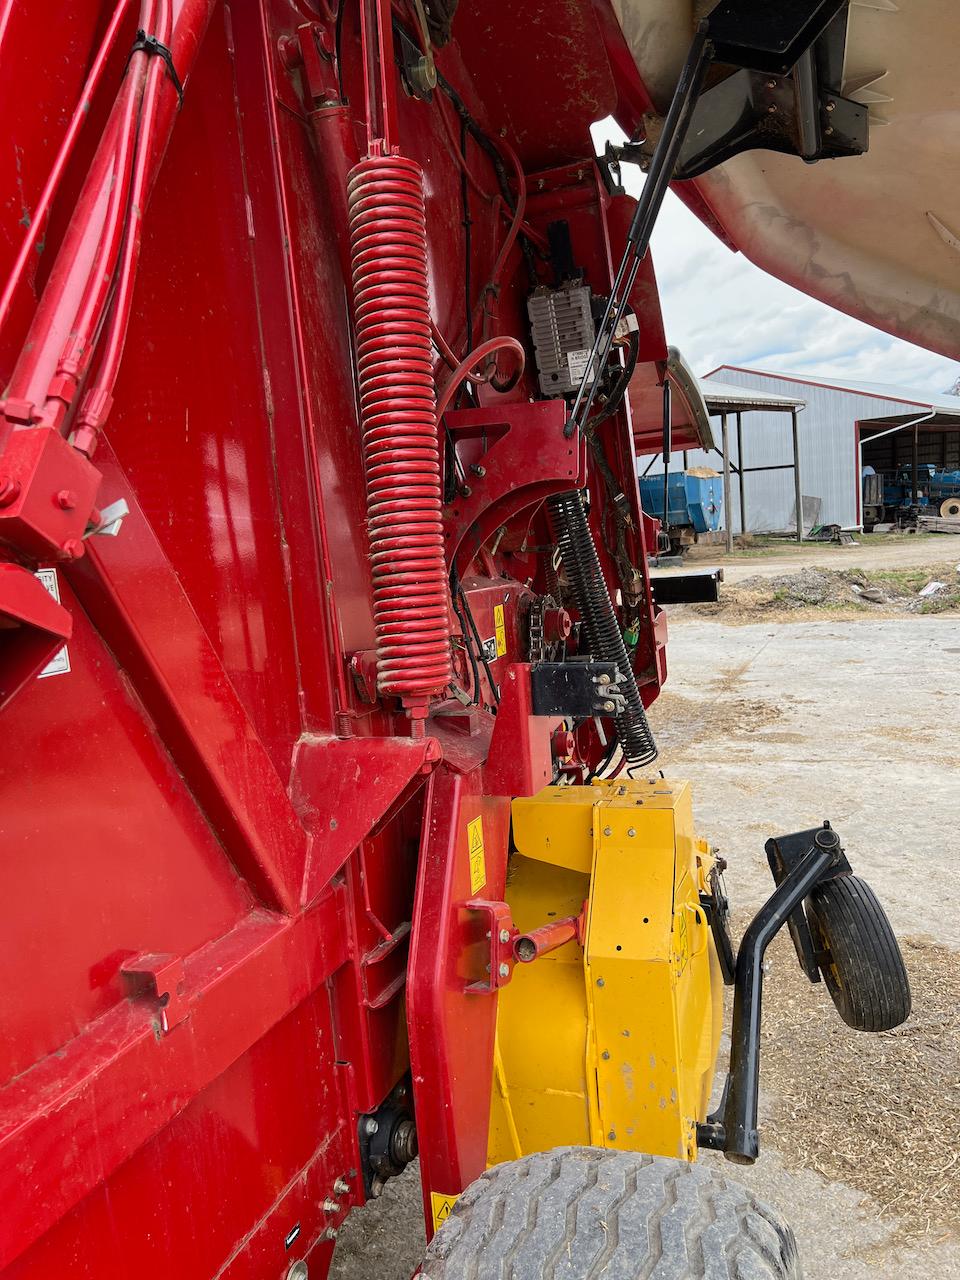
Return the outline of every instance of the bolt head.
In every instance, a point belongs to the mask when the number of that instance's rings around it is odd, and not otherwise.
[[[69,539],[62,544],[61,551],[63,558],[70,560],[76,560],[83,557],[85,550],[83,542],[78,539]]]
[[[603,988],[605,985],[605,980],[602,978],[597,978],[596,984],[598,988]]]
[[[612,835],[612,828],[608,826],[603,828],[603,835],[608,837]]]
[[[78,500],[76,495],[72,490],[65,489],[60,491],[56,495],[56,505],[63,510],[71,510],[75,508]]]
[[[611,1055],[610,1055],[609,1051],[604,1050],[601,1055],[602,1059],[605,1061],[609,1060]]]
[[[20,496],[21,488],[19,481],[3,474],[0,478],[0,507],[11,505]]]
[[[615,705],[613,701],[607,699],[602,705],[602,709],[606,712],[611,713],[615,711]]]
[[[631,827],[627,829],[627,837],[633,837],[637,834],[635,828]]]
[[[373,1136],[379,1131],[379,1122],[373,1117],[368,1117],[364,1125],[364,1131],[367,1136]]]
[[[608,1133],[607,1137],[609,1141],[616,1141],[616,1134],[615,1130],[611,1129]]]
[[[508,943],[510,939],[510,932],[506,929],[502,929],[499,934],[499,941],[504,944]]]
[[[505,978],[509,977],[510,971],[510,966],[506,963],[501,963],[498,970],[500,977]]]

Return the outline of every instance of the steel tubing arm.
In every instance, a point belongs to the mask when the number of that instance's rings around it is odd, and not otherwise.
[[[696,104],[706,67],[712,55],[708,22],[702,19],[698,26],[673,96],[628,233],[624,253],[565,430],[568,437],[585,424],[598,388],[600,371],[608,360],[616,329],[621,320],[640,267],[647,250],[654,225],[673,174]]]
[[[759,1154],[758,1123],[760,1037],[764,955],[770,943],[797,907],[816,885],[836,857],[836,849],[813,846],[778,886],[747,928],[738,953],[734,983],[734,1006],[730,1066],[721,1123],[714,1115],[698,1131],[699,1146],[722,1149],[727,1159],[740,1164],[752,1164]]]

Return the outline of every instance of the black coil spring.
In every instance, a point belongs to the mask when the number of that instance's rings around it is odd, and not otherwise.
[[[647,765],[657,758],[658,750],[646,717],[636,680],[601,567],[580,493],[572,491],[550,499],[548,506],[561,557],[584,627],[591,654],[595,660],[613,662],[621,673],[620,687],[626,699],[627,709],[614,719],[621,748],[629,766]]]

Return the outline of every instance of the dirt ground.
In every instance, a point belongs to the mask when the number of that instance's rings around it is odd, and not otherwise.
[[[913,990],[913,1013],[905,1026],[882,1036],[857,1035],[839,1020],[822,985],[811,986],[800,972],[786,937],[774,944],[765,992],[760,1161],[734,1175],[783,1211],[798,1235],[806,1280],[911,1280],[920,1275],[960,1276],[960,898],[955,863],[955,833],[960,827],[960,742],[954,726],[960,683],[960,615],[950,610],[934,616],[892,608],[846,617],[804,603],[725,626],[725,616],[698,617],[687,607],[671,610],[670,683],[650,713],[666,773],[693,780],[699,826],[731,862],[726,877],[738,933],[771,889],[762,845],[769,834],[806,828],[828,817],[839,830],[855,870],[871,882],[900,936]],[[415,1165],[374,1203],[352,1216],[342,1232],[331,1276],[338,1280],[408,1280],[424,1245]],[[872,548],[815,548],[782,564],[743,558],[744,576],[784,577],[804,569],[893,571],[948,563],[941,538],[917,538],[875,553]]]
[[[756,539],[738,540],[739,546],[728,556],[721,544],[693,546],[684,556],[684,566],[695,567],[718,564],[724,567],[724,575],[726,583],[735,583],[750,575],[775,576],[801,566],[830,569],[873,568],[893,569],[905,566],[919,566],[950,561],[960,563],[960,535],[924,533],[922,534],[853,534],[854,545],[844,546],[833,544],[797,543],[784,539]],[[683,572],[683,567],[664,572]]]

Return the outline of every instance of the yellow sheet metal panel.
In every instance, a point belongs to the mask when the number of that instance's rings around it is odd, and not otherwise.
[[[582,948],[573,941],[527,965],[516,965],[511,983],[499,995],[497,1038],[499,1078],[494,1083],[488,1159],[491,1163],[516,1158],[518,1143],[523,1153],[548,1149],[559,1142],[589,1143],[585,1048],[585,1001]],[[515,854],[510,865],[507,893],[515,923],[523,931],[538,927],[551,919],[579,914],[588,891],[589,876]]]
[[[577,914],[585,897],[589,899],[585,950],[573,943],[516,970],[510,985],[499,995],[498,1048],[489,1153],[491,1163],[561,1144],[582,1142],[693,1159],[696,1155],[695,1125],[706,1114],[722,1019],[722,982],[712,939],[699,896],[713,861],[708,847],[695,837],[689,785],[654,779],[546,789],[534,798],[514,801],[514,836],[521,853],[512,859],[506,894],[519,929],[531,930],[553,918]]]
[[[593,860],[593,809],[603,799],[603,790],[594,787],[573,786],[569,787],[547,787],[532,797],[515,799],[512,806],[513,838],[519,852],[528,857],[589,874]]]
[[[595,811],[596,853],[591,888],[585,964],[596,1060],[598,1143],[691,1160],[696,1156],[695,1124],[703,1115],[705,1041],[713,1041],[713,1001],[709,927],[699,901],[699,878],[689,785],[655,780],[618,786]]]

